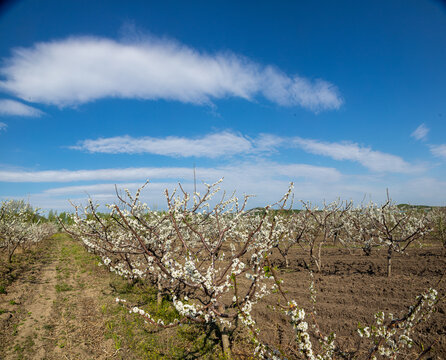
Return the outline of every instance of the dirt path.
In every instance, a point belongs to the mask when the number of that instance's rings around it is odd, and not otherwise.
[[[106,323],[101,313],[101,305],[110,300],[109,281],[107,273],[98,277],[98,269],[93,257],[77,244],[63,234],[51,240],[40,262],[9,287],[7,293],[0,295],[1,320],[0,325],[0,360],[19,359],[110,359],[115,357],[117,352],[111,339],[105,341]]]
[[[52,316],[52,306],[57,297],[55,288],[56,282],[56,274],[55,263],[43,267],[38,279],[33,286],[20,282],[14,285],[6,298],[10,305],[17,300],[13,300],[18,297],[24,300],[19,300],[16,305],[19,309],[19,314],[26,315],[16,327],[15,332],[16,335],[13,340],[6,358],[13,358],[22,353],[26,347],[32,347],[34,353],[33,356],[37,359],[45,359],[45,353],[44,347],[45,339],[45,328],[40,324],[45,324],[49,322]]]

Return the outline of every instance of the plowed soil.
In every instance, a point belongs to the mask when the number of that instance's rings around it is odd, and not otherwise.
[[[313,272],[316,292],[316,320],[322,332],[328,335],[332,330],[336,333],[338,342],[344,344],[344,348],[352,350],[356,348],[358,339],[357,332],[358,324],[373,324],[374,314],[379,311],[399,316],[407,313],[409,306],[415,304],[417,295],[430,287],[436,288],[443,297],[446,293],[446,279],[441,279],[446,270],[446,259],[444,249],[438,243],[420,248],[409,249],[406,255],[396,253],[393,257],[392,277],[386,277],[386,253],[377,251],[366,257],[359,248],[352,251],[340,248],[324,248],[322,258],[323,264],[321,273]],[[289,268],[281,270],[281,276],[288,296],[309,312],[313,309],[309,291],[310,277],[305,265],[311,267],[308,255],[301,249],[293,249]],[[417,329],[416,342],[413,354],[418,353],[432,345],[431,351],[423,359],[446,359],[446,305],[444,299],[436,307],[436,311],[425,325]],[[264,333],[265,338],[272,343],[281,344],[283,348],[292,347],[293,339],[286,337],[289,326],[284,319],[278,319],[277,314],[270,311],[267,306],[260,306],[259,313],[264,328],[269,330]],[[280,266],[283,260],[277,255],[274,262]]]

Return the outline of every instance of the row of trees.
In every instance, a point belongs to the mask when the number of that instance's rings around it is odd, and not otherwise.
[[[284,259],[285,267],[289,266],[288,256],[292,248],[298,245],[307,252],[313,264],[313,271],[321,272],[322,266],[322,249],[325,244],[341,244],[349,249],[361,248],[365,255],[371,255],[373,248],[385,248],[387,253],[387,276],[391,277],[392,263],[392,256],[395,252],[404,253],[411,244],[423,238],[434,229],[442,234],[446,234],[444,222],[446,213],[442,210],[435,210],[429,213],[415,209],[402,210],[388,199],[382,206],[372,203],[355,207],[352,202],[346,202],[336,201],[319,208],[303,202],[303,210],[299,212],[291,212],[283,214],[286,224],[284,231],[276,245],[278,251]]]
[[[252,311],[254,305],[266,296],[281,296],[285,301],[281,308],[288,317],[296,333],[297,348],[305,359],[353,358],[338,347],[333,336],[324,336],[316,330],[310,338],[305,312],[282,290],[281,280],[271,264],[270,255],[277,248],[286,259],[290,248],[297,244],[307,249],[317,271],[321,269],[321,248],[330,241],[346,244],[359,244],[367,251],[375,246],[386,246],[388,250],[388,275],[391,271],[391,254],[395,251],[403,251],[414,241],[427,233],[429,220],[424,213],[398,211],[389,201],[382,206],[370,205],[356,208],[350,203],[335,202],[318,209],[305,202],[303,211],[290,213],[292,188],[276,203],[261,210],[247,210],[248,197],[225,197],[215,200],[220,190],[218,182],[207,186],[204,193],[187,194],[180,185],[178,191],[166,192],[167,212],[153,212],[139,200],[142,186],[134,196],[127,190],[125,195],[117,194],[118,202],[109,206],[110,212],[105,216],[98,212],[98,206],[91,201],[85,208],[76,207],[72,226],[63,225],[67,231],[83,242],[88,249],[101,257],[103,263],[112,271],[133,281],[140,280],[158,287],[159,300],[163,296],[171,300],[179,316],[178,320],[167,324],[138,307],[131,307],[131,311],[138,313],[151,323],[161,327],[173,327],[185,322],[194,322],[214,329],[220,336],[225,354],[230,357],[229,335],[241,326],[250,332],[256,345],[256,352],[260,357],[281,359],[283,355],[259,340],[259,332]],[[428,314],[436,300],[436,290],[431,290],[421,296],[405,317],[400,319],[380,319],[372,334],[364,327],[362,335],[369,340],[368,360],[379,354],[388,358],[394,358],[411,344],[410,333],[420,314]],[[318,340],[319,355],[315,354],[314,338]],[[116,299],[126,306],[125,300]]]
[[[8,263],[12,261],[13,256],[17,249],[28,250],[32,245],[37,243],[56,232],[57,226],[53,223],[46,222],[43,217],[38,214],[38,209],[34,209],[28,204],[23,201],[10,200],[1,202],[0,207],[0,251],[5,252]]]

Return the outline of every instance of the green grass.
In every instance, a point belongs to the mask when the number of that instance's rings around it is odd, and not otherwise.
[[[128,307],[115,303],[102,305],[101,311],[108,320],[106,324],[106,338],[113,340],[116,349],[123,348],[131,349],[137,359],[157,359],[161,358],[178,359],[191,359],[195,358],[206,359],[223,359],[219,340],[212,328],[195,324],[186,324],[170,329],[162,329],[147,323],[143,317],[138,314],[130,313]],[[152,287],[140,283],[132,284],[117,276],[113,276],[111,285],[114,290],[114,296],[126,300],[128,304],[136,304],[147,312],[156,320],[161,319],[166,323],[170,323],[179,318],[179,315],[168,299],[164,299],[161,306],[156,305],[157,291]]]
[[[64,283],[60,283],[62,284],[55,284],[56,292],[60,292],[71,291],[73,290],[73,287],[71,285]]]

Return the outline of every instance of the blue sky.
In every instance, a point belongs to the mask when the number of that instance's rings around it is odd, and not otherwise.
[[[297,1],[293,2],[247,1],[162,1],[45,1],[27,0],[11,2],[0,10],[0,198],[24,198],[44,209],[70,210],[67,198],[80,203],[89,195],[99,202],[108,203],[114,200],[114,184],[133,191],[147,179],[151,180],[143,199],[156,208],[164,208],[163,188],[173,189],[179,181],[189,190],[193,190],[193,168],[195,163],[198,183],[215,181],[222,177],[224,190],[257,195],[251,202],[252,206],[264,205],[279,199],[290,181],[295,182],[295,198],[319,202],[338,198],[383,201],[387,187],[394,201],[446,206],[446,7],[439,1]]]

